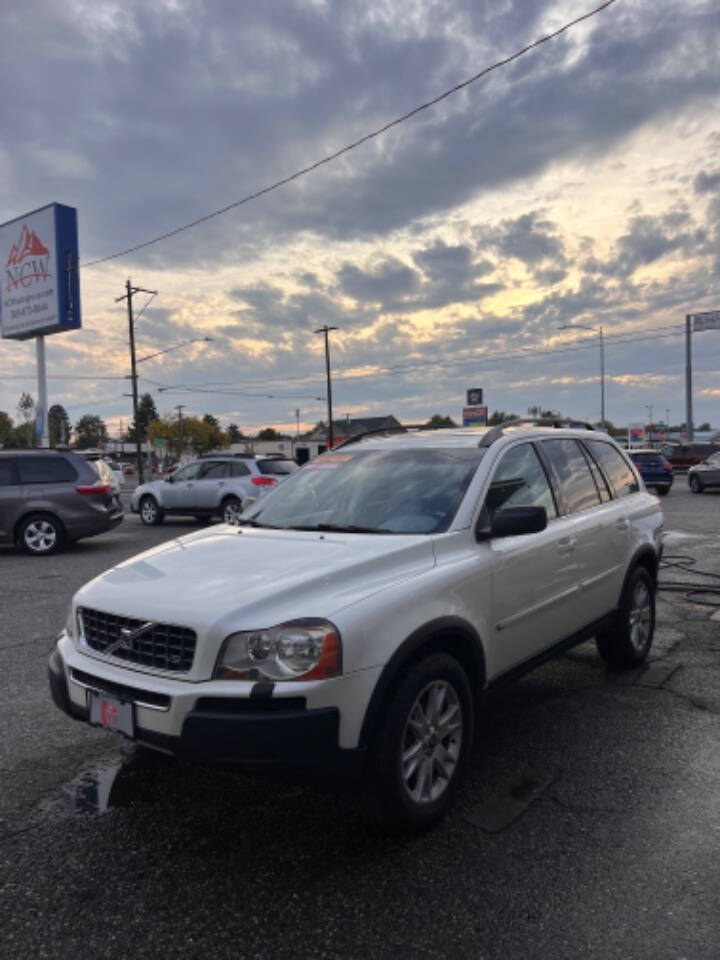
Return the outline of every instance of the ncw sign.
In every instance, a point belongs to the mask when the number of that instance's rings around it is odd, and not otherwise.
[[[59,204],[52,204],[0,225],[0,268],[3,272],[0,287],[0,327],[4,338],[22,339],[80,327],[77,219],[76,209]]]

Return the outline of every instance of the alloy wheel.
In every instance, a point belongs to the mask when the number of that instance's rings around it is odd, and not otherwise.
[[[463,728],[462,708],[458,694],[454,687],[446,680],[435,680],[426,686],[417,697],[410,711],[401,742],[401,775],[406,792],[415,803],[426,804],[436,801],[447,789],[457,768],[462,744]]]
[[[638,652],[643,652],[648,642],[651,624],[651,601],[650,592],[646,583],[640,581],[635,586],[632,597],[632,601],[629,613],[630,627],[630,639],[633,646]]]
[[[50,551],[55,547],[58,538],[57,531],[54,525],[46,520],[39,519],[33,521],[26,526],[24,533],[24,541],[29,550],[35,553],[45,553]]]
[[[158,510],[156,504],[150,498],[144,500],[141,506],[141,516],[144,522],[150,524],[154,523],[157,517]]]
[[[242,511],[242,507],[240,502],[236,500],[230,500],[225,505],[223,509],[223,519],[225,523],[232,524],[237,524],[239,518]]]

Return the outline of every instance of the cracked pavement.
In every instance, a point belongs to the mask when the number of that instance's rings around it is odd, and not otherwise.
[[[647,667],[624,673],[607,670],[589,642],[488,699],[482,714],[481,739],[468,781],[451,815],[433,833],[413,839],[382,836],[365,822],[352,794],[186,766],[139,751],[112,736],[74,723],[54,709],[46,690],[45,664],[52,636],[63,622],[70,593],[97,571],[193,525],[178,523],[145,530],[130,516],[120,530],[42,563],[0,551],[4,611],[0,644],[0,954],[5,958],[94,956],[213,958],[358,957],[716,958],[720,953],[720,629],[712,608],[686,602],[680,593],[660,593],[655,641]],[[663,502],[669,534],[665,554],[691,554],[699,568],[720,573],[720,496],[692,497],[681,477]],[[678,579],[677,570],[666,570],[661,578]]]

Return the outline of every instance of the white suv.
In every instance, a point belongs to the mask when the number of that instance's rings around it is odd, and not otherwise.
[[[246,763],[358,764],[372,787],[374,808],[385,821],[423,829],[446,812],[467,766],[482,692],[593,636],[604,659],[616,666],[637,666],[647,656],[654,630],[656,577],[664,522],[658,499],[647,493],[632,463],[606,435],[580,429],[550,428],[520,422],[497,428],[408,432],[361,439],[312,461],[244,513],[239,526],[217,527],[165,543],[100,575],[77,593],[50,662],[51,695],[66,713],[183,757]]]

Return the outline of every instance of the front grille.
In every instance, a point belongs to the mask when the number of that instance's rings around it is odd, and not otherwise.
[[[170,624],[153,622],[136,637],[126,637],[122,631],[139,631],[147,621],[115,615],[83,607],[79,611],[82,625],[81,629],[84,642],[91,649],[131,663],[173,672],[188,672],[192,666],[196,644],[196,633],[192,629]]]

